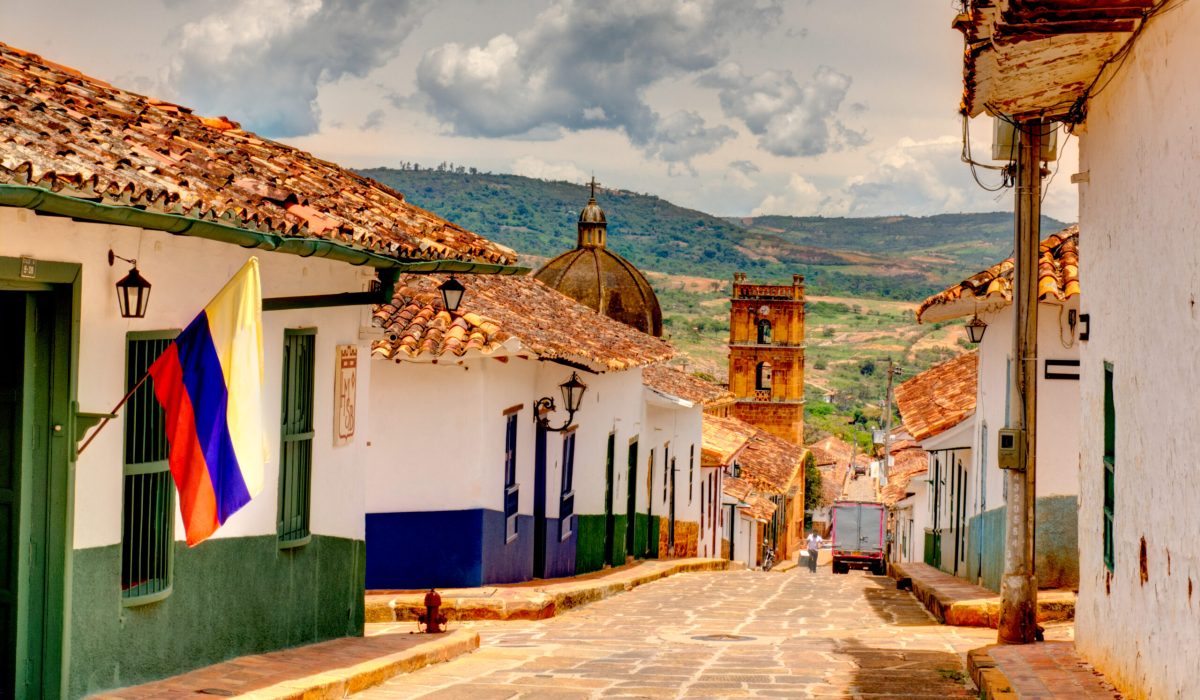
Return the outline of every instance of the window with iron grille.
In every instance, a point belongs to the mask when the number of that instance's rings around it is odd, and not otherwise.
[[[505,451],[504,459],[505,481],[504,502],[506,522],[506,542],[510,542],[516,539],[518,534],[518,515],[519,489],[516,479],[516,459],[518,426],[518,413],[512,413],[506,416]]]
[[[280,547],[294,547],[306,544],[311,538],[310,526],[313,425],[315,343],[316,329],[286,329],[284,337],[284,348],[282,369],[281,441],[279,471],[278,539]]]
[[[573,479],[575,452],[575,433],[571,432],[563,436],[562,445],[563,449],[562,462],[562,485],[560,499],[560,539],[565,540],[572,534],[574,522],[573,504],[574,500]]]
[[[669,475],[670,469],[670,448],[669,443],[664,445],[664,460],[663,483],[663,494],[662,496],[664,504],[667,501],[668,495]]]
[[[147,380],[140,385],[123,408],[124,434],[121,563],[121,593],[124,606],[139,605],[163,599],[171,593],[175,510],[175,493],[168,463],[169,447],[165,432],[165,413],[155,398],[151,381]],[[127,337],[126,360],[126,391],[132,390],[152,364],[171,343],[178,331],[129,333]]]
[[[1115,408],[1113,384],[1114,373],[1112,364],[1105,362],[1104,373],[1104,478],[1103,525],[1103,552],[1104,564],[1109,571],[1113,571],[1115,562],[1114,549],[1115,476]]]

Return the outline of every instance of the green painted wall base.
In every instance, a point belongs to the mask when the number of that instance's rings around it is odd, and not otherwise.
[[[1066,588],[1077,589],[1079,582],[1077,500],[1075,496],[1054,496],[1037,499],[1036,554],[1036,569],[1039,588]],[[1004,542],[1006,507],[1001,507],[970,518],[968,536],[967,579],[998,593],[1003,572]]]
[[[648,516],[643,513],[635,513],[635,538],[633,555],[640,559],[653,559],[658,557],[657,546],[659,538],[659,516]]]
[[[605,545],[605,515],[577,515],[576,566],[576,574],[584,574],[602,569],[607,563]],[[625,564],[626,554],[625,550],[626,518],[625,514],[615,514],[614,519],[614,565]]]
[[[161,601],[136,607],[123,608],[120,592],[120,545],[73,551],[71,646],[69,670],[69,696],[75,698],[104,690],[157,680],[235,657],[299,645],[342,636],[363,634],[364,541],[314,535],[309,545],[280,551],[275,536],[212,539],[190,549],[182,542],[175,542],[173,586],[170,595]]]

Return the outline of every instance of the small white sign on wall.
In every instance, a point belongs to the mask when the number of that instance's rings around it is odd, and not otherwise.
[[[333,443],[335,447],[349,444],[352,440],[355,432],[357,384],[357,361],[358,349],[356,345],[338,345],[336,348],[334,400],[334,420]]]

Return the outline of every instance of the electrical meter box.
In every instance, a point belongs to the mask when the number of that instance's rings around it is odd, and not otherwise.
[[[993,117],[993,136],[992,159],[996,161],[1016,161],[1020,138],[1016,128],[1012,122],[998,117]],[[1041,146],[1040,161],[1055,161],[1057,157],[1057,144],[1058,122],[1044,122]]]
[[[1004,428],[999,430],[999,442],[997,454],[999,468],[1020,471],[1024,470],[1025,459],[1026,435],[1024,430],[1012,428]]]

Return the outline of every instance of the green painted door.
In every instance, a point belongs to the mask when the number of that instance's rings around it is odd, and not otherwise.
[[[62,689],[64,595],[69,496],[65,444],[71,343],[70,290],[41,283],[9,283],[9,289],[22,284],[33,291],[0,291],[0,324],[11,334],[0,346],[0,699],[42,700],[61,697]]]
[[[627,456],[627,497],[626,512],[627,516],[626,525],[626,554],[636,556],[635,548],[637,487],[637,474],[638,444],[635,440],[630,443]]]
[[[615,565],[615,528],[614,505],[614,470],[615,448],[615,434],[610,433],[607,441],[606,464],[606,486],[604,506],[605,512],[605,533],[604,537],[605,557],[605,562],[611,565]]]
[[[49,364],[47,356],[48,319],[38,317],[40,304],[33,294],[7,292],[0,295],[0,327],[14,330],[14,337],[0,348],[0,638],[6,643],[0,644],[0,698],[44,698],[42,682],[46,652],[47,555],[47,429]]]

